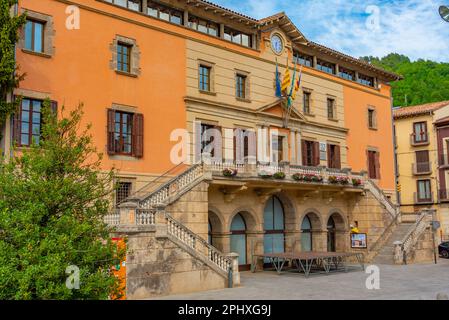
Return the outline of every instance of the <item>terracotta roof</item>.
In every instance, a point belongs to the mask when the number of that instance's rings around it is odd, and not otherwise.
[[[409,107],[406,107],[400,108],[393,110],[393,115],[395,119],[399,118],[416,116],[419,115],[428,114],[432,113],[432,112],[449,105],[449,101],[444,101],[440,102],[430,103],[426,104]]]

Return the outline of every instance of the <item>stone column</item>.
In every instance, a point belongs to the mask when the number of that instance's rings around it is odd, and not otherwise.
[[[230,251],[230,239],[231,233],[229,232],[224,232],[222,233],[212,234],[212,238],[213,246],[222,252],[227,253],[231,252]]]
[[[239,260],[239,254],[237,253],[230,253],[226,255],[231,261],[232,274],[233,278],[233,286],[236,287],[236,286],[240,286],[240,278],[239,267],[239,263],[238,258]]]
[[[336,251],[339,252],[347,252],[349,249],[350,234],[349,231],[343,230],[337,230],[336,233]]]
[[[296,142],[296,132],[295,130],[291,130],[290,133],[290,161],[292,164],[296,164],[297,162]]]
[[[253,260],[253,255],[263,254],[264,252],[264,248],[263,244],[264,242],[264,231],[256,231],[250,232],[252,231],[248,232],[247,233],[247,262],[248,264],[252,264]],[[262,267],[263,267],[263,261],[259,261],[257,267],[258,269]]]
[[[119,205],[120,213],[120,225],[135,225],[136,223],[136,213],[138,206],[139,205],[135,202],[126,202],[124,203]]]
[[[223,24],[221,24],[219,25],[220,29],[220,38],[224,39],[225,27],[225,25]]]
[[[257,152],[258,152],[257,157],[259,162],[269,162],[267,155],[268,137],[268,130],[265,126],[261,125],[257,125],[257,147],[258,145]]]
[[[297,164],[300,165],[305,165],[302,162],[302,149],[301,132],[299,131],[296,132],[296,136],[297,154]]]
[[[142,4],[141,11],[142,13],[147,14],[148,0],[142,0]]]
[[[317,56],[313,56],[313,68],[317,68]]]
[[[184,26],[188,27],[189,15],[189,14],[188,10],[185,10],[184,12],[184,16],[183,18],[184,22]]]
[[[313,251],[316,252],[327,252],[327,229],[326,231],[322,230],[312,230],[312,243]]]

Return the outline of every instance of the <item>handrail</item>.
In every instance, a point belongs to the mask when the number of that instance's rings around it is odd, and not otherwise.
[[[159,176],[155,178],[144,186],[130,195],[127,199],[137,198],[139,198],[141,194],[145,192],[147,194],[149,193],[148,188],[149,187],[153,185],[159,181],[163,178],[167,177],[168,174],[186,164],[183,162],[171,168]],[[124,200],[125,202],[126,200],[126,199]]]
[[[231,265],[231,260],[223,253],[211,245],[202,238],[188,228],[183,224],[172,217],[165,211],[165,215],[168,225],[168,232],[189,247],[199,254],[206,258],[215,265],[219,268],[225,272],[228,272]]]
[[[148,195],[144,198],[139,201],[140,208],[147,208],[152,205],[159,204],[163,204],[169,198],[171,189],[176,187],[180,191],[187,185],[198,178],[195,174],[191,180],[188,179],[191,174],[199,173],[203,174],[203,164],[197,164],[192,166],[181,174],[171,179],[153,192]],[[179,181],[179,185],[175,184]]]
[[[370,246],[369,252],[376,253],[380,248],[383,244],[384,242],[388,240],[386,236],[387,235],[392,231],[393,226],[398,224],[398,222],[400,215],[396,215],[385,229],[381,236]]]
[[[428,224],[426,220],[427,215],[428,217],[429,211],[425,210],[423,210],[421,214],[418,218],[417,221],[403,239],[402,242],[402,248],[405,259],[407,253],[408,255],[411,249],[416,243],[418,239],[421,235],[423,231],[427,228]]]
[[[398,206],[392,203],[390,199],[386,197],[382,190],[371,180],[367,178],[367,184],[371,192],[377,199],[379,201],[384,204],[386,208],[390,213],[393,217],[395,217],[399,214],[398,210]]]

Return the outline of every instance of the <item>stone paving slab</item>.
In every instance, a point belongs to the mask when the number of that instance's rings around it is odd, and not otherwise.
[[[285,273],[281,275],[270,271],[253,273],[247,272],[241,273],[242,286],[238,288],[211,291],[164,297],[159,299],[176,300],[371,300],[375,299],[382,300],[435,300],[438,293],[449,295],[449,260],[439,260],[437,265],[433,264],[409,265],[405,266],[379,265],[380,271],[380,290],[368,290],[365,284],[369,274],[362,271],[353,271],[346,273],[338,273],[327,275],[315,275],[307,279],[300,275],[292,273]]]

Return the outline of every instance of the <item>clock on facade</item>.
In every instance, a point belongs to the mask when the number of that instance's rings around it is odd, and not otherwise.
[[[277,34],[274,34],[271,38],[271,46],[273,51],[278,55],[282,53],[283,49],[283,41],[281,37]]]

